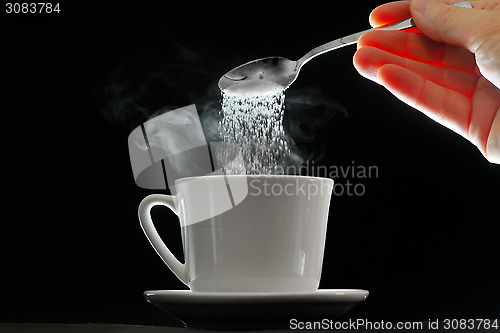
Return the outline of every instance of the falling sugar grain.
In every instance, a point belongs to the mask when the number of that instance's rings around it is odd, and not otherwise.
[[[218,158],[224,166],[222,171],[226,174],[276,174],[283,170],[281,165],[290,152],[282,123],[284,111],[284,89],[281,85],[263,80],[248,80],[233,85],[222,93],[222,103],[220,127],[220,134],[225,145],[223,151],[219,152]]]

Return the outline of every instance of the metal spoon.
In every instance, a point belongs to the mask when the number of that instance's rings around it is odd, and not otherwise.
[[[318,55],[349,45],[357,43],[361,36],[368,32],[376,30],[403,30],[415,27],[413,19],[409,18],[382,27],[370,29],[346,36],[327,43],[315,48],[307,53],[297,61],[293,61],[283,57],[267,57],[248,62],[233,69],[220,78],[218,85],[221,91],[225,91],[233,85],[247,82],[251,80],[260,80],[269,81],[277,84],[283,87],[283,90],[287,89],[296,79],[303,65]],[[456,6],[468,8],[472,8],[471,4],[467,1],[454,4]]]

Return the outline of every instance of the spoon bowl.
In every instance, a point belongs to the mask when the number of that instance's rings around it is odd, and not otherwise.
[[[251,80],[262,80],[276,83],[286,89],[297,78],[299,68],[297,61],[293,61],[283,57],[267,57],[248,62],[233,69],[220,78],[218,85],[221,91],[224,91],[233,85]]]

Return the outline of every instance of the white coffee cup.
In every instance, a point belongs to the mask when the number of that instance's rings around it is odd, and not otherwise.
[[[304,292],[317,290],[321,275],[328,216],[333,180],[325,178],[298,176],[235,175],[230,176],[215,175],[180,179],[175,182],[176,196],[156,194],[147,196],[139,205],[139,219],[147,238],[168,267],[193,291],[234,292]],[[153,224],[150,211],[155,205],[165,205],[178,215],[180,221],[185,261],[184,265],[176,259],[161,239]]]

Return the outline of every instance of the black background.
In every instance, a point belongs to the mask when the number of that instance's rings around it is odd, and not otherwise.
[[[1,9],[2,109],[2,192],[0,322],[92,322],[171,325],[177,324],[144,300],[141,292],[150,289],[185,289],[153,251],[139,227],[136,208],[143,197],[156,191],[140,189],[135,185],[128,155],[127,138],[130,131],[161,107],[193,104],[217,106],[220,98],[216,85],[219,77],[234,66],[256,58],[274,55],[297,59],[312,48],[335,38],[368,28],[368,14],[383,1],[347,1],[331,3],[270,4],[263,2],[197,5],[194,1],[185,4],[134,2],[109,4],[70,1],[60,3],[60,14],[7,14]],[[366,187],[364,196],[335,195],[332,199],[321,288],[361,288],[371,291],[368,300],[343,317],[390,321],[494,317],[500,313],[499,212],[500,166],[488,163],[473,145],[395,99],[385,89],[359,76],[351,64],[355,45],[321,56],[308,63],[287,94],[304,95],[311,91],[344,106],[349,115],[330,117],[328,106],[310,113],[326,119],[316,138],[303,146],[317,155],[324,166],[377,166],[378,178],[352,180]],[[168,211],[155,212],[168,222],[158,227],[178,256],[182,254],[176,218]],[[304,118],[305,129],[313,118]]]

